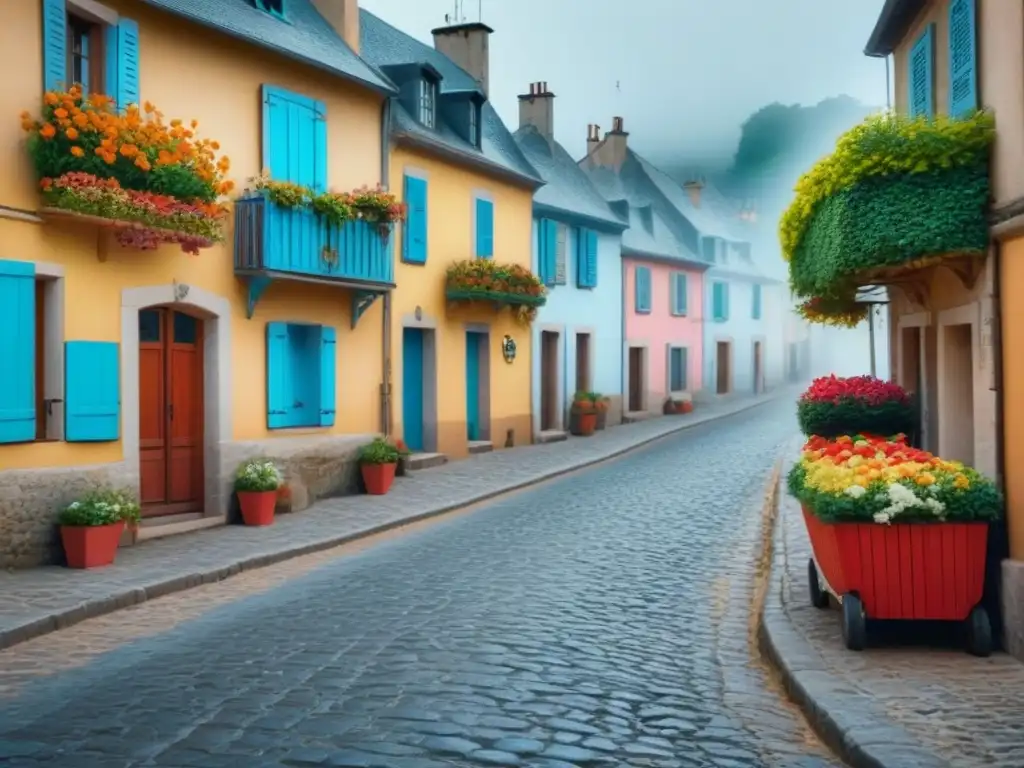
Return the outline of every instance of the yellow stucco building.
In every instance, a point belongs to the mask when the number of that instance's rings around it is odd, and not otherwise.
[[[487,99],[489,27],[475,22],[434,30],[435,47],[425,45],[364,10],[361,15],[361,56],[379,68],[400,89],[391,106],[390,185],[408,206],[408,219],[399,234],[395,292],[391,307],[391,399],[395,428],[413,452],[456,458],[472,452],[531,443],[531,334],[528,326],[517,323],[515,311],[483,304],[450,302],[446,295],[446,272],[453,263],[483,259],[531,270],[532,194],[542,183]],[[515,357],[510,357],[508,339],[515,344]]]
[[[389,183],[384,147],[392,83],[359,58],[359,10],[355,0],[197,0],[189,3],[155,0],[26,0],[5,5],[0,62],[10,74],[0,95],[0,144],[6,171],[0,184],[0,305],[5,306],[0,331],[0,566],[24,566],[50,560],[56,555],[55,514],[78,494],[102,483],[128,487],[142,495],[144,537],[223,523],[229,511],[232,475],[243,458],[271,456],[287,467],[295,506],[351,488],[353,449],[387,427],[385,304],[394,282],[394,241],[364,221],[322,225],[307,208],[278,205],[250,181],[266,170],[274,180],[307,185],[315,192],[342,192]],[[173,242],[149,251],[122,244],[153,234],[94,216],[74,216],[40,200],[40,185],[17,116],[25,109],[38,120],[45,90],[64,92],[72,81],[125,105],[151,102],[170,119],[198,120],[198,135],[214,140],[231,162],[227,176],[248,201],[228,204],[223,241],[189,256]],[[501,231],[515,229],[512,205],[529,210],[528,195],[494,189]],[[50,141],[76,142],[63,132]],[[439,306],[422,300],[429,316]]]

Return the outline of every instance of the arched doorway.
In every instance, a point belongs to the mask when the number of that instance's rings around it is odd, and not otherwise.
[[[194,316],[169,307],[158,306],[139,309],[138,314],[139,349],[139,459],[142,514],[147,517],[196,513],[202,513],[204,504],[204,482],[203,321]]]

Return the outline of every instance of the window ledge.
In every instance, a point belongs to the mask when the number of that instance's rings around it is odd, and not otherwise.
[[[43,223],[43,219],[33,212],[4,205],[0,205],[0,219],[7,219],[32,223]]]

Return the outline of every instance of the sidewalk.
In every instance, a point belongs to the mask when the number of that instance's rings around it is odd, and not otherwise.
[[[615,427],[588,438],[572,438],[563,442],[522,447],[478,455],[398,479],[388,495],[381,497],[359,495],[323,500],[304,512],[280,516],[271,528],[251,528],[235,525],[151,541],[120,551],[114,566],[93,571],[77,571],[55,566],[0,573],[0,649],[90,618],[167,594],[227,578],[237,573],[335,546],[405,524],[435,516],[617,456],[673,433],[786,397],[796,397],[786,386],[764,396],[739,399],[705,406],[692,414],[656,419]]]
[[[780,669],[787,688],[825,741],[855,768],[934,768],[976,768],[981,765],[1008,768],[1024,767],[1024,665],[1001,652],[983,660],[960,650],[938,650],[921,646],[869,648],[859,653],[845,650],[837,610],[817,610],[809,604],[806,564],[812,553],[798,504],[785,494],[784,473],[774,543],[772,582],[762,617],[761,645]],[[796,456],[800,444],[795,444],[790,456]]]

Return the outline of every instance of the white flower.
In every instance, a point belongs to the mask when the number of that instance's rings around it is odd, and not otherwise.
[[[883,510],[874,514],[873,518],[875,523],[880,524],[891,524],[891,516]]]

